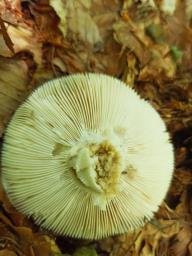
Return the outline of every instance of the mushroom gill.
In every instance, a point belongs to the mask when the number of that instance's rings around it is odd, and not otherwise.
[[[49,81],[35,91],[16,111],[6,131],[2,154],[2,178],[4,187],[11,201],[16,208],[28,216],[32,216],[37,224],[58,234],[79,238],[92,239],[98,239],[112,235],[124,233],[143,225],[147,220],[151,219],[166,195],[171,179],[173,171],[173,148],[164,124],[158,113],[144,100],[139,97],[136,92],[117,79],[105,75],[88,73],[68,76]]]

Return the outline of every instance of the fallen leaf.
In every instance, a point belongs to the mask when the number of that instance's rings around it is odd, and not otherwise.
[[[66,35],[70,33],[70,37],[77,41],[79,39],[83,41],[92,44],[90,45],[95,45],[101,43],[102,39],[100,35],[99,29],[93,17],[90,12],[91,2],[90,0],[83,1],[79,0],[72,0],[67,2],[66,0],[61,0],[57,1],[55,0],[51,0],[50,3],[52,7],[53,7],[60,19],[59,27],[62,32],[64,37],[66,37]]]
[[[13,46],[14,44],[10,38],[8,34],[4,23],[0,15],[0,22],[1,32],[3,36],[3,38],[7,46],[12,53],[13,54],[14,54],[14,50]]]
[[[175,237],[172,245],[170,249],[173,253],[175,255],[184,256],[189,255],[188,247],[192,241],[192,232],[191,234],[192,226],[190,224],[186,224],[182,226],[182,227],[178,233]]]
[[[26,64],[24,61],[14,60],[4,58],[0,58],[0,137],[1,137],[7,122],[8,122],[10,117],[13,112],[19,105],[22,101],[27,93],[27,83],[28,79],[27,75],[28,69]]]
[[[161,247],[161,243],[167,244],[166,245],[168,248],[169,244],[164,242],[167,240],[170,240],[174,235],[178,233],[180,226],[178,222],[171,220],[158,220],[158,222],[157,226],[150,224],[150,223],[146,225],[145,226],[139,236],[135,242],[134,254],[132,255],[139,256],[141,255],[146,256],[150,255],[152,256],[161,255],[157,253]],[[165,246],[163,250],[166,250]]]
[[[150,80],[154,79],[158,77],[160,79],[159,80],[167,78],[172,78],[175,76],[176,70],[176,63],[172,60],[171,55],[169,55],[170,50],[168,46],[164,45],[160,45],[160,46],[153,47],[151,51],[151,58],[148,63],[148,64],[144,66],[144,68],[140,70],[139,77],[140,80]]]
[[[10,250],[6,249],[2,250],[0,250],[0,256],[16,256],[18,255],[14,252]]]
[[[50,0],[50,6],[52,6],[55,11],[60,19],[59,28],[61,31],[64,37],[66,37],[67,31],[67,25],[68,27],[67,20],[67,12],[66,7],[63,0]]]
[[[126,47],[129,51],[134,53],[141,63],[142,65],[149,61],[149,52],[146,51],[146,48],[144,44],[143,45],[139,39],[138,41],[138,39],[133,32],[133,29],[131,25],[130,27],[130,24],[123,22],[119,22],[113,25],[114,32],[114,37],[117,42],[121,44],[123,49],[126,49]]]
[[[26,28],[21,26],[15,27],[11,25],[10,24],[7,28],[7,32],[11,39],[14,45],[14,51],[17,53],[23,51],[28,51],[32,53],[33,53],[34,59],[37,64],[41,65],[42,61],[42,43],[38,41],[37,37],[35,35],[33,30],[29,28]]]

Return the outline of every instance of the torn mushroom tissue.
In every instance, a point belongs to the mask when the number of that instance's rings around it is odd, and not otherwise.
[[[120,179],[122,173],[125,169],[126,165],[126,149],[123,144],[123,138],[118,137],[112,129],[105,129],[103,133],[104,134],[100,134],[92,132],[88,132],[82,136],[78,144],[76,144],[70,149],[69,154],[69,167],[73,168],[79,181],[88,189],[92,190],[93,194],[93,203],[101,209],[106,211],[106,206],[109,201],[118,193],[123,186],[119,184],[124,181]]]

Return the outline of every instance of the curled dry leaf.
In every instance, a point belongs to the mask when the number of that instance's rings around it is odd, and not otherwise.
[[[3,36],[1,32],[0,34],[0,55],[5,57],[9,57],[13,56],[13,53],[12,53],[7,45]]]
[[[179,232],[179,223],[173,220],[159,220],[159,226],[156,226],[148,223],[142,231],[135,243],[134,251],[133,255],[136,256],[141,256],[139,255],[146,256],[151,256],[162,255],[162,254],[158,252],[161,250],[161,245],[163,242],[164,246],[164,250],[168,249],[169,244],[164,242],[167,241]]]
[[[32,229],[25,227],[17,227],[16,230],[17,233],[19,238],[19,243],[22,249],[22,250],[25,254],[26,255],[45,256],[46,256],[50,255],[51,251],[51,244],[49,240],[47,240],[47,236],[39,234],[33,233]]]
[[[134,87],[134,83],[137,75],[138,75],[137,65],[137,61],[135,55],[133,54],[128,54],[127,59],[127,66],[124,70],[124,73],[122,78],[130,87]]]
[[[16,212],[14,207],[12,206],[7,197],[4,190],[3,189],[2,185],[0,183],[0,203],[9,216],[9,217],[14,225],[19,226],[23,225],[24,224],[25,216],[22,214],[18,212]]]
[[[34,21],[30,20],[25,20],[24,15],[22,12],[21,1],[15,0],[17,1],[2,1],[0,4],[0,10],[1,16],[0,25],[1,29],[0,34],[0,49],[0,55],[6,57],[13,57],[15,53],[23,51],[29,51],[33,54],[35,62],[40,65],[42,60],[41,51],[42,43],[39,42],[39,37],[34,28]]]
[[[66,36],[67,32],[67,11],[65,7],[64,2],[63,0],[50,0],[50,7],[51,5],[60,19],[59,28],[61,31],[64,37]]]
[[[0,250],[0,256],[17,256],[17,254],[16,253],[12,251],[7,249],[2,249],[4,250]]]
[[[144,37],[142,42],[140,39],[140,31],[138,37],[136,36],[137,32],[138,31],[134,31],[133,27],[128,23],[126,23],[121,21],[114,24],[113,28],[114,30],[114,37],[117,42],[121,44],[123,49],[129,49],[130,52],[133,52],[142,64],[146,63],[149,59],[150,55],[149,56],[149,52],[146,51],[146,42]]]
[[[125,60],[120,57],[121,46],[114,41],[113,37],[113,33],[112,26],[116,21],[118,17],[117,8],[118,10],[120,6],[119,2],[118,4],[113,0],[110,1],[110,7],[105,5],[103,1],[100,0],[95,3],[97,4],[92,4],[90,8],[88,4],[83,7],[84,12],[92,17],[99,30],[100,37],[102,38],[102,41],[96,41],[92,44],[85,39],[84,42],[78,35],[78,33],[75,35],[72,31],[67,34],[66,40],[70,39],[70,43],[66,44],[65,49],[57,48],[55,51],[55,55],[52,62],[57,68],[63,72],[71,73],[84,72],[89,71],[99,73],[105,73],[110,74],[114,76],[119,76],[124,68]],[[87,31],[87,36],[92,36],[93,31],[91,25]],[[83,4],[88,3],[84,1]],[[76,19],[74,15],[73,19]],[[70,19],[69,22],[71,24]]]
[[[99,241],[100,246],[101,250],[106,252],[110,253],[111,250],[112,252],[114,245],[114,239],[112,237],[108,237],[110,238],[103,239]]]
[[[41,43],[37,41],[37,39],[34,34],[33,30],[28,29],[20,26],[18,27],[16,27],[9,25],[7,29],[7,33],[8,33],[14,45],[14,50],[17,54],[17,52],[25,51],[29,51],[33,54],[35,62],[40,65],[42,61],[42,54],[41,49],[42,45]]]
[[[169,53],[169,48],[165,47],[167,46],[161,46],[156,48],[154,46],[152,50],[151,51],[151,57],[150,61],[144,68],[140,70],[139,79],[140,80],[151,80],[157,78],[161,79],[161,77],[173,78],[175,74],[176,70],[176,64],[172,59],[170,55],[166,55]],[[160,49],[162,47],[165,49],[167,48],[167,53],[162,53]]]
[[[6,124],[9,120],[10,116],[15,109],[16,109],[23,99],[25,94],[27,93],[27,67],[24,61],[14,60],[4,58],[0,58],[0,137],[1,137],[4,130]]]
[[[35,62],[40,65],[42,62],[42,53],[41,49],[42,45],[39,41],[38,43],[37,37],[34,35],[34,31],[29,28],[24,27],[20,26],[16,26],[8,25],[6,28],[6,32],[10,42],[11,42],[12,47],[12,51],[11,52],[10,47],[7,43],[3,35],[4,34],[0,34],[0,55],[4,57],[10,57],[14,56],[14,53],[25,51],[31,52],[33,55]]]
[[[2,9],[6,7],[9,9],[17,11],[21,9],[20,8],[21,0],[13,0],[9,1],[5,0],[7,1],[2,1],[0,4],[0,8],[2,8]]]
[[[189,246],[191,242],[192,244],[192,235],[191,230],[192,228],[190,224],[186,224],[182,226],[180,230],[175,237],[174,241],[170,249],[173,253],[173,255],[177,255],[182,256],[191,255],[189,251]]]
[[[1,17],[0,15],[0,20],[1,34],[2,32],[1,38],[1,42],[3,38],[3,40],[5,45],[3,45],[4,48],[5,46],[6,45],[8,49],[13,53],[11,54],[14,54],[13,43],[10,38],[7,32],[6,27]]]
[[[102,38],[101,38],[99,30],[95,21],[94,20],[93,15],[90,13],[91,1],[89,0],[84,1],[78,0],[77,1],[73,0],[69,1],[63,0],[55,1],[57,0],[51,0],[49,4],[53,7],[60,19],[60,22],[59,27],[65,38],[68,33],[70,33],[70,37],[74,39],[79,39],[92,45],[98,44],[98,43],[102,42]]]
[[[2,244],[5,250],[5,253],[8,248],[18,255],[21,256],[31,255],[40,256],[46,256],[50,255],[52,251],[51,246],[51,238],[48,240],[46,235],[41,234],[37,233],[34,233],[31,228],[22,226],[21,227],[17,227],[12,224],[7,217],[6,217],[2,214],[0,214],[0,228],[1,246]],[[8,254],[1,254],[4,256],[10,255]]]

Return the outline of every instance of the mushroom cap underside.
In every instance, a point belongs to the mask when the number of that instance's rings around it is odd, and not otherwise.
[[[124,233],[143,225],[147,220],[151,219],[167,193],[173,172],[173,148],[163,121],[154,108],[133,90],[117,79],[105,75],[88,73],[68,76],[49,81],[36,90],[32,94],[16,111],[6,131],[2,153],[2,178],[4,187],[12,203],[17,209],[25,214],[34,218],[35,222],[43,227],[59,234],[78,238],[97,239],[112,235]]]

